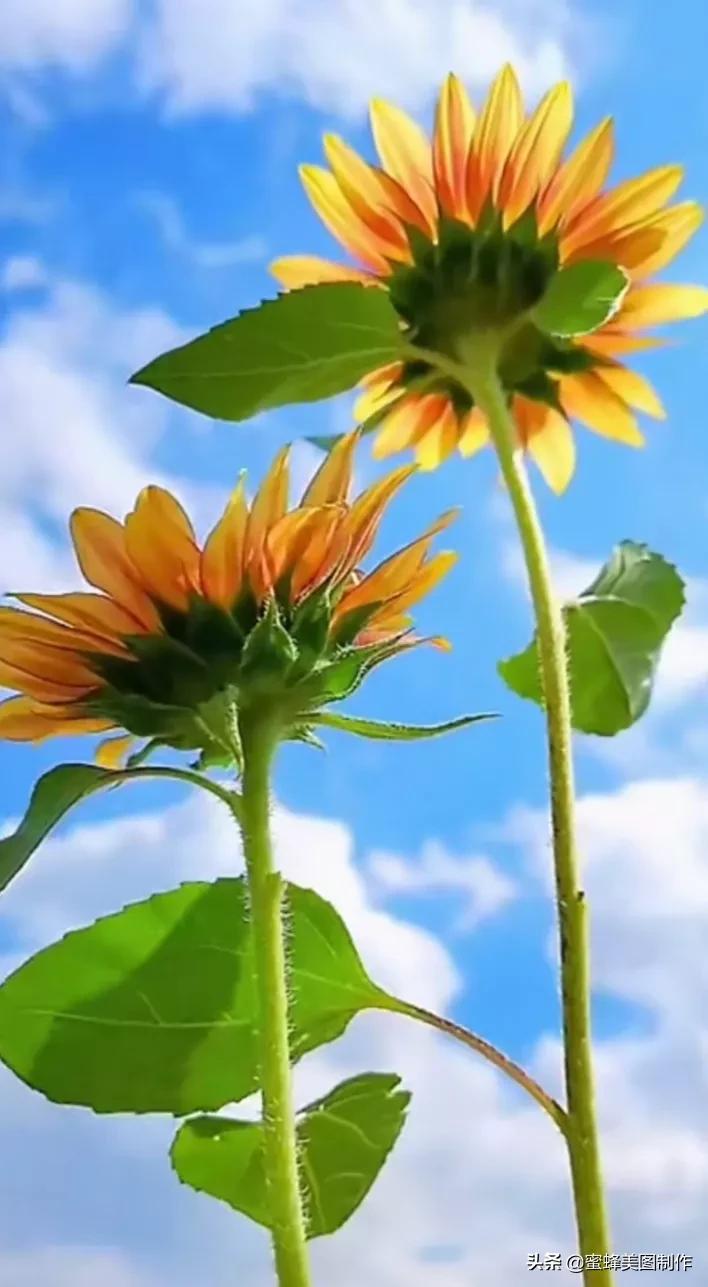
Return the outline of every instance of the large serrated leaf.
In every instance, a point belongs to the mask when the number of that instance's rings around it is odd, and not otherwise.
[[[309,1239],[335,1232],[346,1222],[367,1195],[403,1128],[410,1095],[401,1089],[397,1075],[369,1073],[349,1079],[304,1110],[297,1123],[302,1190]],[[179,1129],[171,1150],[172,1165],[180,1179],[191,1187],[223,1201],[260,1224],[270,1228],[271,1221],[264,1165],[262,1124],[246,1122],[220,1117],[202,1117],[187,1122]]]
[[[99,791],[114,788],[128,782],[158,777],[187,782],[226,799],[226,791],[189,770],[158,766],[134,767],[123,770],[109,770],[93,765],[76,763],[57,766],[41,777],[35,784],[25,816],[14,833],[0,840],[0,890],[4,889],[22,868],[49,833],[57,826],[74,806]]]
[[[308,287],[281,296],[216,327],[187,344],[163,354],[132,376],[131,383],[148,386],[177,402],[218,419],[242,421],[262,411],[294,403],[318,401],[351,389],[365,374],[395,359],[401,353],[401,333],[398,319],[386,292],[353,283],[336,283]]]
[[[0,1058],[24,1081],[54,1101],[88,1106],[99,1112],[167,1112],[179,1115],[218,1109],[253,1092],[258,1086],[258,1013],[253,948],[244,879],[189,884],[128,907],[68,936],[34,956],[0,987]],[[286,898],[291,995],[291,1046],[293,1059],[339,1036],[358,1011],[377,1005],[383,995],[368,978],[344,924],[332,906],[311,891],[288,884]]]
[[[611,262],[590,260],[583,260],[560,269],[552,278],[544,296],[532,311],[531,316],[537,327],[547,334],[562,337],[579,336],[593,332],[608,321],[618,309],[626,292],[629,279],[624,271]]]
[[[659,555],[638,544],[626,541],[620,544],[592,584],[576,600],[563,608],[567,634],[573,726],[581,732],[612,736],[635,723],[648,707],[661,648],[667,634],[684,605],[684,584],[676,569]],[[519,695],[543,704],[536,641],[525,651],[499,663],[499,672],[510,688]]]

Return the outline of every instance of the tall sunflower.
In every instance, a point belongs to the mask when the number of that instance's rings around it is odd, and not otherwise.
[[[223,759],[233,745],[233,713],[249,704],[272,705],[285,736],[309,738],[311,717],[322,705],[349,695],[373,666],[417,642],[408,612],[447,572],[457,556],[447,551],[428,557],[432,540],[455,516],[448,512],[417,539],[366,574],[361,569],[388,505],[415,467],[394,470],[350,502],[348,496],[358,433],[345,436],[319,469],[296,507],[288,509],[289,477],[288,449],[280,452],[250,506],[241,481],[201,550],[186,512],[168,491],[153,485],[143,490],[123,524],[95,509],[76,509],[71,520],[71,534],[81,572],[96,592],[14,595],[23,607],[0,606],[0,683],[19,693],[0,704],[0,738],[36,742],[52,736],[127,730],[99,747],[98,760],[109,766],[120,762],[135,736],[182,749],[200,748],[206,761]]]
[[[381,165],[369,165],[337,135],[324,136],[328,168],[304,164],[300,172],[308,196],[326,226],[353,257],[357,266],[346,266],[310,256],[281,257],[271,268],[287,289],[323,282],[355,281],[388,289],[409,337],[421,347],[452,353],[456,336],[467,327],[500,323],[538,303],[557,269],[584,260],[607,261],[625,270],[630,284],[619,309],[607,324],[581,340],[551,341],[530,324],[515,331],[500,365],[519,436],[554,490],[563,491],[574,471],[575,445],[568,421],[577,419],[597,433],[632,446],[644,443],[634,412],[663,418],[662,403],[649,383],[620,359],[660,342],[638,334],[647,328],[707,311],[708,289],[649,281],[680,251],[702,222],[702,209],[692,200],[668,206],[682,179],[682,167],[667,164],[609,190],[605,187],[615,151],[612,120],[606,118],[563,160],[573,120],[572,92],[567,82],[552,88],[532,113],[526,116],[517,77],[508,65],[498,76],[478,117],[459,78],[449,75],[438,101],[432,144],[416,123],[396,107],[378,100],[371,105],[371,123]],[[458,385],[422,361],[393,364],[370,373],[355,414],[362,421],[377,415],[380,427],[373,452],[380,458],[412,447],[422,468],[435,468],[456,449],[470,457],[490,440],[485,417]]]

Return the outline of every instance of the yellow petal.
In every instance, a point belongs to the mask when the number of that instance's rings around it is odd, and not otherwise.
[[[14,697],[0,703],[0,738],[7,740],[37,742],[52,736],[65,735],[69,736],[106,731],[114,726],[109,720],[87,717],[45,706],[26,697]]]
[[[102,595],[80,592],[50,595],[28,593],[14,594],[14,598],[24,604],[70,625],[118,643],[123,637],[146,632],[144,626],[127,611],[114,601]]]
[[[482,448],[489,443],[489,430],[486,417],[475,407],[467,415],[462,424],[462,429],[458,444],[458,450],[463,457],[470,458]]]
[[[91,585],[104,592],[139,620],[147,631],[160,630],[160,621],[156,610],[140,581],[138,573],[128,555],[124,528],[120,523],[100,511],[82,506],[73,512],[70,522],[71,533],[78,563],[85,578]]]
[[[279,258],[270,264],[270,273],[287,289],[298,289],[308,285],[327,283],[354,282],[366,285],[378,285],[378,279],[370,273],[326,260],[315,256],[300,255]]]
[[[345,506],[331,505],[314,510],[315,520],[298,535],[297,547],[292,551],[291,594],[294,602],[312,592],[341,566],[348,552],[350,540],[345,521]]]
[[[606,118],[587,136],[548,184],[539,203],[538,220],[539,235],[543,236],[558,224],[566,224],[597,196],[606,181],[614,155],[614,128],[611,118]]]
[[[377,98],[371,104],[370,113],[372,130],[376,146],[384,168],[401,186],[409,195],[418,207],[431,227],[435,227],[437,220],[437,207],[433,187],[432,153],[430,144],[421,128],[401,109]]]
[[[644,438],[637,426],[635,418],[626,403],[616,394],[592,371],[584,374],[570,376],[559,382],[560,401],[565,412],[569,417],[579,419],[599,435],[633,446],[643,446]]]
[[[548,92],[520,132],[508,157],[499,187],[498,205],[503,210],[503,226],[508,229],[522,215],[549,180],[558,163],[572,125],[573,115],[573,98],[569,82],[563,82]]]
[[[308,197],[322,221],[335,238],[373,273],[387,277],[391,271],[378,241],[355,212],[345,198],[333,174],[324,168],[311,165],[302,165],[299,172]]]
[[[130,558],[147,590],[154,599],[182,611],[188,608],[190,596],[200,590],[200,554],[189,519],[176,498],[163,488],[152,485],[143,489],[139,495],[134,509],[127,517],[125,523],[126,547]]]
[[[418,440],[415,447],[416,461],[422,470],[431,471],[439,467],[454,451],[457,445],[459,433],[459,422],[452,404],[448,402],[439,418]]]
[[[526,404],[524,443],[550,488],[557,494],[561,494],[567,487],[574,473],[576,456],[574,436],[567,419],[553,408],[546,405],[517,397],[515,401],[515,414],[525,420],[521,404]]]
[[[650,383],[638,373],[623,366],[615,365],[599,367],[595,373],[599,378],[606,385],[627,404],[657,419],[666,419],[666,411],[657,394]]]
[[[708,311],[708,289],[699,286],[662,284],[633,287],[627,294],[615,322],[630,329],[641,329],[674,321],[696,317]]]
[[[335,620],[364,605],[380,602],[387,603],[395,598],[397,604],[400,595],[407,590],[413,579],[417,578],[424,566],[424,562],[432,540],[458,517],[459,510],[450,510],[433,523],[425,533],[388,558],[344,595],[337,606]]]
[[[126,759],[136,739],[131,735],[123,735],[103,740],[97,747],[94,756],[95,762],[101,767],[112,770],[118,770],[124,767]]]
[[[467,199],[471,219],[476,220],[488,196],[494,196],[509,152],[523,123],[523,102],[517,78],[511,66],[507,64],[494,81],[478,123],[473,142],[467,176]]]
[[[241,588],[243,577],[245,538],[248,520],[248,508],[245,496],[243,479],[240,479],[229,500],[222,516],[208,537],[201,555],[201,582],[203,594],[209,601],[222,607],[227,611],[231,610]]]
[[[459,556],[455,551],[443,551],[434,556],[429,560],[407,588],[393,600],[389,606],[399,612],[405,611],[426,596],[448,573],[458,560]],[[375,618],[369,624],[375,623]]]
[[[563,239],[563,252],[566,257],[608,232],[622,228],[658,211],[673,196],[683,177],[683,167],[676,165],[657,168],[635,179],[627,181],[611,191],[601,196],[581,213],[569,228]]]
[[[635,264],[633,275],[637,278],[646,278],[660,271],[669,264],[684,247],[702,224],[705,212],[697,202],[688,201],[680,204],[664,212],[656,218],[654,226],[661,229],[665,234],[663,242],[660,247]]]
[[[365,390],[357,399],[353,409],[353,417],[357,423],[362,424],[380,411],[391,402],[401,396],[404,388],[397,382],[403,371],[403,364],[395,363],[379,369],[363,379],[359,385]]]
[[[361,435],[355,432],[347,435],[338,441],[327,455],[312,479],[303,495],[301,502],[301,506],[317,506],[342,503],[347,500],[352,477],[354,457]]]
[[[433,165],[436,191],[442,209],[454,218],[464,220],[467,212],[466,183],[468,158],[475,125],[475,114],[464,86],[455,74],[449,74],[445,82],[437,106],[433,144]]]

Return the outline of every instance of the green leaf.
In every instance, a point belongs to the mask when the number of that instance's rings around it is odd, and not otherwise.
[[[410,1095],[401,1089],[397,1075],[369,1073],[346,1080],[326,1096],[305,1108],[297,1123],[303,1197],[310,1239],[337,1231],[363,1202],[403,1128]],[[171,1152],[172,1165],[181,1181],[224,1202],[263,1226],[272,1226],[264,1166],[262,1125],[220,1117],[202,1117],[186,1122],[176,1135]]]
[[[674,567],[644,546],[626,541],[619,545],[594,582],[573,602],[563,608],[567,634],[573,726],[580,731],[608,737],[636,723],[648,706],[661,649],[666,635],[684,605],[684,583]],[[519,695],[543,705],[535,640],[524,652],[499,663],[499,672],[510,688]]]
[[[150,777],[169,777],[194,784],[226,800],[228,794],[216,785],[184,769],[172,769],[168,767],[132,767],[125,770],[115,771],[88,764],[66,764],[54,768],[40,778],[34,787],[26,814],[20,825],[14,833],[0,841],[0,890],[4,889],[22,868],[43,840],[77,803],[98,791],[121,785],[126,782],[146,779]]]
[[[341,731],[376,740],[413,741],[435,737],[466,727],[478,722],[496,718],[496,714],[485,714],[462,716],[440,724],[420,726],[373,720],[333,713],[324,711],[312,714],[313,722]]]
[[[131,383],[148,386],[177,402],[216,418],[240,422],[260,412],[292,403],[317,401],[351,389],[365,374],[395,359],[401,350],[401,333],[398,319],[385,291],[350,283],[316,285],[291,292],[245,312],[183,346],[162,355],[131,377]]]
[[[586,334],[596,330],[610,319],[618,310],[628,287],[628,277],[624,271],[612,263],[603,261],[585,260],[560,269],[553,277],[543,297],[531,312],[532,319],[541,330],[553,336],[568,337]]]
[[[69,934],[25,963],[0,988],[0,1058],[24,1081],[56,1102],[85,1105],[99,1112],[167,1112],[179,1115],[220,1108],[253,1092],[258,1086],[258,1011],[254,977],[254,954],[244,879],[188,884],[134,905]],[[340,1035],[357,1012],[378,1005],[384,996],[369,979],[338,912],[311,891],[287,885],[291,995],[290,1023],[293,1060]]]

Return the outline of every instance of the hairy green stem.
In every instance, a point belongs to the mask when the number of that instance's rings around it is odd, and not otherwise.
[[[585,896],[581,888],[576,835],[570,696],[564,624],[561,609],[554,595],[544,537],[525,468],[524,456],[496,369],[499,340],[493,333],[476,345],[474,355],[458,373],[481,410],[485,413],[514,511],[525,558],[534,609],[546,719],[551,788],[551,816],[559,937],[567,1116],[566,1138],[569,1152],[580,1253],[586,1257],[610,1254],[610,1241],[602,1177],[592,1061],[589,955]],[[584,1281],[597,1287],[610,1287],[612,1280],[610,1269],[585,1269]]]
[[[300,1188],[288,1034],[288,999],[283,917],[283,881],[274,867],[269,820],[270,798],[270,770],[278,739],[277,729],[267,720],[252,716],[242,719],[240,729],[243,763],[241,802],[237,817],[241,825],[250,896],[251,916],[255,950],[260,1029],[260,1068],[266,1176],[271,1217],[271,1232],[279,1287],[309,1287],[310,1280],[305,1221]]]

